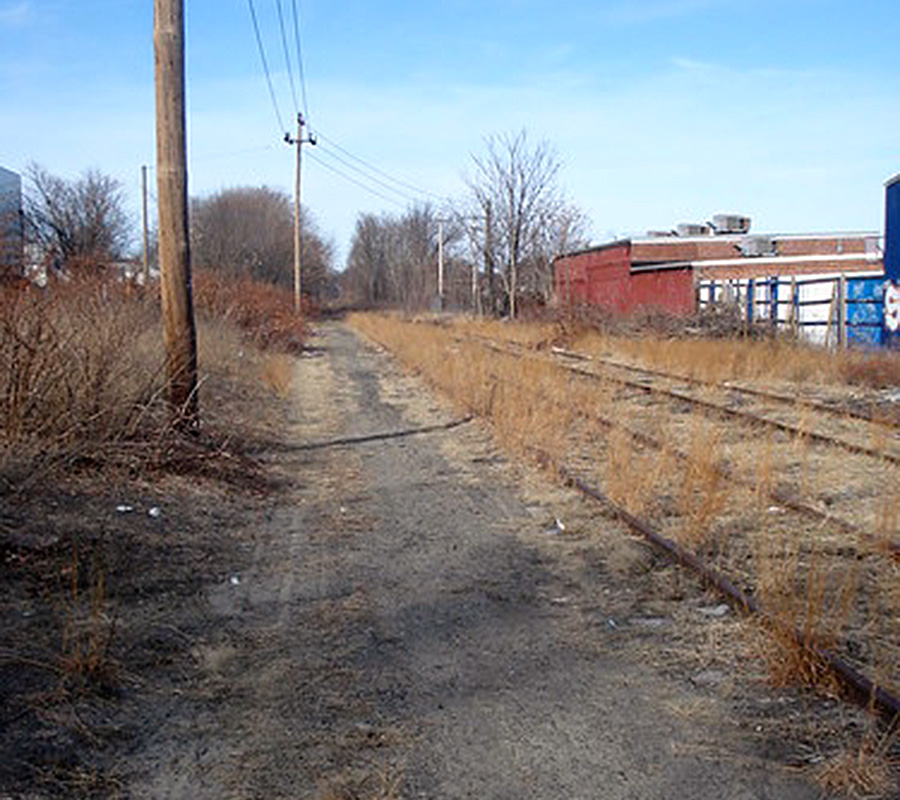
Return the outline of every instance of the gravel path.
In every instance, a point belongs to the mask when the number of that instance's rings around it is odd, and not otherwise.
[[[734,688],[735,652],[723,646],[740,623],[702,612],[715,601],[567,493],[505,463],[478,422],[434,431],[458,415],[342,325],[322,327],[313,353],[297,362],[295,416],[283,442],[268,458],[293,487],[255,529],[246,531],[247,559],[205,592],[197,612],[207,616],[206,634],[194,650],[198,676],[145,752],[136,756],[136,796],[202,798],[656,798],[816,798],[821,793],[781,765],[786,756],[765,729],[766,714],[748,715],[748,704],[768,702],[761,686],[752,697]],[[352,443],[355,437],[402,431],[410,435]],[[553,526],[561,515],[565,532]]]

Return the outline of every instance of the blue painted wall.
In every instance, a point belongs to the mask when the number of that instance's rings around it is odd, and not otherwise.
[[[884,267],[886,277],[896,283],[900,283],[900,174],[891,179],[886,184],[885,219],[885,238]]]
[[[847,340],[850,345],[877,346],[883,345],[884,289],[885,280],[882,276],[877,277],[847,278],[846,285]]]

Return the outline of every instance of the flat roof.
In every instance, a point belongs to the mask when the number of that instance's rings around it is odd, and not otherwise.
[[[690,244],[716,242],[737,243],[749,237],[767,237],[778,240],[798,241],[823,239],[854,239],[879,238],[883,235],[878,231],[835,231],[815,233],[774,233],[710,234],[694,236],[681,236],[677,235],[630,237],[610,241],[561,254],[555,258],[561,258],[596,252],[632,244],[647,245],[670,245],[674,243]],[[895,180],[900,181],[900,173]]]

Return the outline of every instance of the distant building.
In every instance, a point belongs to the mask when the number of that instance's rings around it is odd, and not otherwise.
[[[21,177],[16,173],[0,167],[0,280],[22,277],[23,271],[24,236],[22,206]]]
[[[787,234],[755,235],[749,233],[750,219],[735,215],[715,215],[712,225],[680,225],[673,231],[651,233],[644,237],[620,240],[556,258],[554,269],[555,291],[558,304],[596,304],[618,313],[629,313],[641,309],[655,309],[677,314],[689,314],[697,309],[700,284],[728,281],[756,281],[773,277],[883,271],[879,233],[834,233],[791,235]]]

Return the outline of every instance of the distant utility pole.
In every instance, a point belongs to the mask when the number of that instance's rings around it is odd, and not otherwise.
[[[443,313],[444,307],[444,270],[443,247],[443,222],[438,220],[438,273],[437,277],[438,281],[438,311]]]
[[[188,225],[186,148],[185,125],[184,30],[184,0],[154,0],[154,31],[159,242],[160,279],[169,400],[179,426],[193,428],[198,422],[196,333],[193,314]]]
[[[495,280],[492,247],[492,212],[490,199],[485,204],[485,224],[484,247],[484,266],[487,279],[487,297],[488,314],[493,316],[495,309],[495,289],[494,282]],[[482,306],[484,306],[484,300],[482,300]]]
[[[297,114],[297,134],[296,138],[291,137],[289,133],[285,133],[284,140],[290,145],[296,145],[295,205],[294,214],[294,307],[295,313],[299,314],[301,310],[301,297],[302,241],[301,186],[302,144],[307,143],[315,146],[317,140],[312,134],[304,139],[303,132],[305,120],[301,112]]]
[[[149,294],[150,286],[149,263],[149,241],[148,218],[147,165],[142,165],[141,170],[142,192],[142,257],[143,289],[145,295]]]

